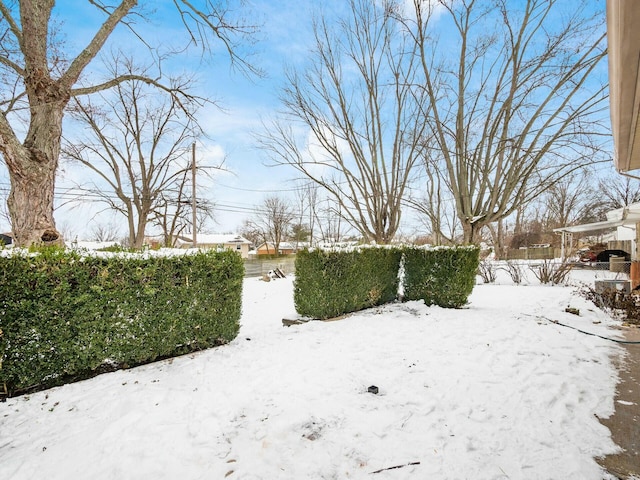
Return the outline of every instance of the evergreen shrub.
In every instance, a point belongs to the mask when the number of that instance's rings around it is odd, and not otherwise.
[[[403,301],[423,299],[427,305],[436,305],[446,308],[459,308],[465,305],[474,287],[479,264],[479,248],[475,246],[458,246],[456,247],[441,247],[429,248],[409,247],[403,248],[404,258],[404,277],[403,284],[404,292]]]
[[[109,256],[87,256],[72,252],[48,249],[37,252],[17,252],[0,256],[0,393],[4,386],[10,395],[46,388],[93,375],[102,371],[128,367],[229,342],[238,334],[241,313],[244,267],[241,257],[235,252],[203,252],[170,257],[126,254],[113,254]]]
[[[398,285],[398,272],[402,253],[396,248],[361,248],[356,250],[346,251],[303,250],[297,253],[295,268],[296,274],[294,285],[294,302],[297,312],[301,315],[321,319],[325,319],[394,301],[397,297]]]

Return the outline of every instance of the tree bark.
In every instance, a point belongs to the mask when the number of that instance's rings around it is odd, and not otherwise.
[[[13,233],[16,244],[22,246],[34,244],[62,244],[62,237],[56,228],[53,216],[53,197],[55,182],[55,167],[52,168],[51,162],[42,163],[27,156],[21,162],[23,170],[29,172],[28,176],[17,174],[14,170],[10,170],[10,177],[12,187],[7,202],[13,227]]]
[[[463,244],[475,244],[479,240],[478,235],[484,224],[482,224],[477,222],[473,223],[467,220],[462,220],[463,236]]]
[[[46,96],[40,97],[39,102],[31,102],[31,119],[29,131],[22,146],[16,148],[2,149],[9,172],[12,187],[7,202],[13,228],[13,233],[17,245],[22,246],[34,244],[62,244],[63,240],[55,225],[53,214],[54,204],[55,179],[60,149],[62,117],[62,111],[68,100],[68,95],[56,91],[50,85]]]

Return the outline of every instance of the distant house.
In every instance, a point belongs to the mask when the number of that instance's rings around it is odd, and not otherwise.
[[[80,241],[76,239],[70,242],[67,242],[67,246],[75,249],[76,248],[87,250],[99,250],[111,247],[117,246],[120,244],[116,241],[108,241],[104,242],[96,241]]]
[[[217,251],[232,250],[240,253],[242,258],[248,258],[251,242],[242,236],[235,234],[198,234],[196,237],[196,247],[204,249],[216,249]],[[189,239],[181,236],[176,242],[177,248],[193,248],[193,242]]]
[[[256,255],[276,255],[274,254],[282,255],[295,254],[299,248],[303,248],[302,244],[298,243],[298,244],[290,242],[280,242],[278,247],[278,251],[276,251],[275,244],[272,242],[265,242],[257,247],[256,251]]]

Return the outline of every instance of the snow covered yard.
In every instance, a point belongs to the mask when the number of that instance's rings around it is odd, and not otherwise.
[[[230,345],[100,377],[0,403],[0,463],[3,478],[14,479],[255,479],[610,479],[593,458],[617,451],[608,430],[597,421],[612,414],[617,375],[611,359],[622,351],[615,343],[549,322],[554,319],[600,335],[617,336],[612,320],[574,292],[576,288],[529,285],[477,285],[466,309],[447,310],[414,302],[390,305],[347,316],[343,320],[282,327],[282,318],[294,315],[291,277],[266,283],[255,278],[245,279],[242,324],[239,336]],[[563,311],[569,306],[580,309],[579,317]],[[379,388],[378,395],[366,392],[373,384]],[[575,272],[586,280],[592,272]]]

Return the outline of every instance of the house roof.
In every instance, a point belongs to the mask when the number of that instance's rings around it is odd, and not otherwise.
[[[196,241],[197,245],[218,245],[241,244],[251,245],[250,241],[238,234],[197,234]],[[180,236],[177,241],[177,245],[192,245],[192,238],[185,236]]]
[[[252,243],[245,238],[240,235],[234,234],[197,234],[196,241],[199,244],[246,244],[248,245]]]
[[[639,120],[640,112],[640,27],[640,2],[636,0],[607,0],[607,30],[609,69],[610,97],[610,111],[615,150],[614,162],[618,171],[625,172],[631,170],[640,169],[640,124]]]
[[[284,241],[279,243],[279,247],[281,250],[284,249],[301,250],[309,247],[309,242],[294,242]],[[261,248],[266,246],[269,248],[275,248],[275,242],[265,242],[259,245],[258,245],[257,249],[261,249]]]
[[[104,242],[98,241],[81,241],[83,240],[78,241],[74,240],[75,241],[67,242],[68,245],[79,248],[90,250],[98,250],[114,246],[119,245],[119,241],[108,241]]]
[[[552,230],[559,233],[563,232],[574,233],[578,233],[594,231],[603,230],[614,228],[625,225],[626,224],[631,225],[636,223],[634,222],[626,223],[620,220],[614,221],[606,220],[608,221],[595,222],[593,223],[562,227]]]
[[[610,229],[622,226],[635,226],[636,223],[640,223],[640,203],[634,203],[626,207],[612,210],[607,213],[607,220],[585,224],[561,227],[553,230],[555,232],[561,232],[578,233],[602,230]]]

